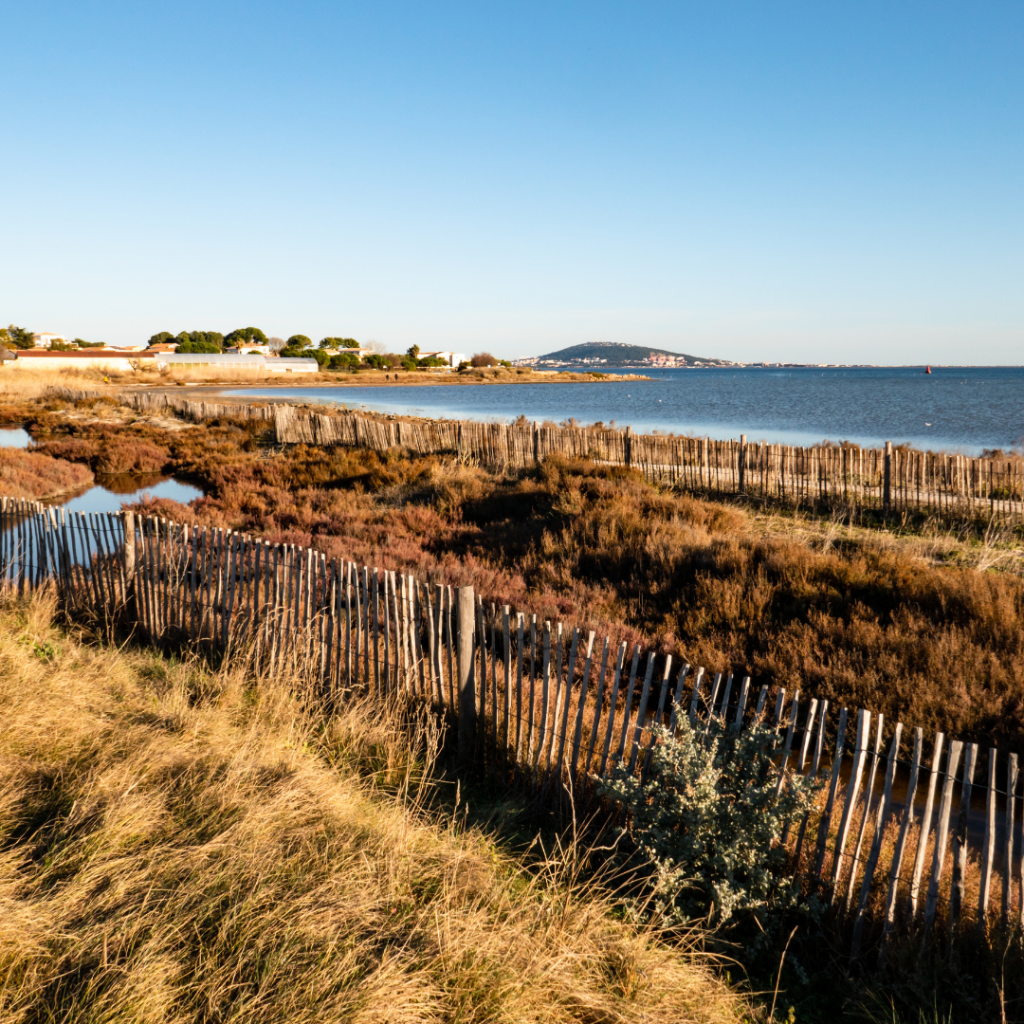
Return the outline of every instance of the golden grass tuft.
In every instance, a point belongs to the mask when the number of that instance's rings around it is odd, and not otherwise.
[[[52,626],[52,603],[40,598],[0,606],[0,1022],[43,1020],[457,1022],[707,1022],[749,1020],[753,1010],[695,959],[614,918],[612,902],[554,858],[528,872],[483,834],[440,819],[416,798],[431,743],[414,744],[393,715],[357,702],[326,723],[308,714],[281,682],[250,686],[236,667],[212,673],[196,662],[95,646]]]

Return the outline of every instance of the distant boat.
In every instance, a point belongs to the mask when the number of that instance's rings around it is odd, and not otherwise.
[[[927,365],[926,368],[925,373],[927,374],[931,374],[932,372],[930,365]]]

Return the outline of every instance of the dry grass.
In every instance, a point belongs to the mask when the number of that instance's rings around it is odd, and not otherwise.
[[[424,808],[421,768],[431,745],[413,745],[394,717],[357,703],[326,723],[309,715],[281,684],[248,685],[236,668],[210,673],[196,663],[171,663],[145,652],[121,652],[88,644],[53,627],[52,606],[38,597],[33,603],[0,605],[0,1020],[265,1021],[668,1022],[750,1020],[750,1008],[689,956],[615,919],[608,898],[578,881],[569,863],[552,859],[528,873],[484,836]]]
[[[88,468],[78,463],[23,449],[0,447],[0,492],[3,496],[39,500],[66,493],[79,491],[92,484],[94,475]]]

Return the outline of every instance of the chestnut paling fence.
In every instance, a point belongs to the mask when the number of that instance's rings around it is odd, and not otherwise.
[[[1024,459],[1014,456],[978,457],[904,449],[888,443],[882,448],[864,448],[851,444],[804,447],[748,442],[745,435],[738,440],[635,434],[626,429],[436,420],[403,420],[368,417],[345,411],[317,412],[288,405],[198,401],[156,392],[123,392],[118,400],[141,412],[174,414],[197,420],[224,417],[254,418],[272,423],[278,443],[358,446],[381,452],[398,447],[419,454],[448,453],[493,466],[525,467],[555,454],[639,469],[646,477],[700,493],[739,494],[801,504],[833,504],[892,512],[919,510],[944,515],[989,517],[1017,521],[1024,517]]]
[[[753,693],[749,677],[708,673],[674,657],[620,643],[485,601],[470,588],[428,583],[395,571],[327,558],[311,548],[271,544],[248,535],[129,513],[73,513],[18,499],[0,499],[0,581],[6,591],[24,592],[52,581],[69,616],[89,616],[138,628],[151,642],[190,642],[226,651],[246,646],[263,672],[292,672],[327,706],[358,694],[383,699],[400,695],[446,713],[456,728],[461,769],[529,790],[540,800],[579,806],[617,765],[633,773],[647,770],[655,737],[652,726],[705,728],[714,717],[736,731],[759,721],[774,729],[781,786],[802,773],[823,782],[815,810],[788,825],[783,836],[798,883],[820,891],[849,927],[854,951],[900,933],[976,927],[982,935],[1024,927],[1024,871],[1019,756],[909,729],[864,709],[830,708],[829,702],[765,686]]]

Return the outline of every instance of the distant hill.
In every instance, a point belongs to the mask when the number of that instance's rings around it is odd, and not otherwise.
[[[549,366],[602,365],[610,367],[673,366],[724,366],[733,365],[727,360],[676,353],[648,346],[609,342],[591,342],[576,345],[531,359],[517,362]]]

